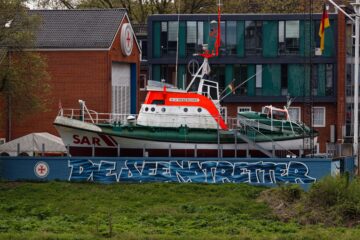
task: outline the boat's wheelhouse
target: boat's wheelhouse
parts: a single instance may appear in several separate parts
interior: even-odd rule
[[[282,109],[274,107],[270,105],[271,106],[265,106],[263,109],[262,113],[266,115],[267,117],[268,118],[276,120],[282,120],[286,121],[290,120],[289,116],[288,111],[286,108]]]

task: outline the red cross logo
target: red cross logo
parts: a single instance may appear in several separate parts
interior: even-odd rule
[[[130,31],[127,31],[127,39],[126,37],[128,47],[130,47],[130,42],[131,38],[130,37]]]
[[[45,165],[40,165],[37,169],[39,173],[40,171],[41,176],[47,169],[43,166]]]
[[[40,178],[45,178],[49,173],[49,167],[47,163],[42,161],[35,163],[34,171],[35,175]]]

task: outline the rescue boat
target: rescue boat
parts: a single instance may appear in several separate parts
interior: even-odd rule
[[[210,68],[207,57],[203,63],[187,88],[184,90],[163,82],[149,81],[147,88],[147,96],[137,115],[102,114],[88,109],[84,102],[80,100],[80,109],[61,109],[55,120],[54,124],[71,155],[122,156],[212,156],[236,156],[249,155],[249,151],[260,152],[268,156],[276,155],[276,151],[281,151],[287,155],[291,152],[308,149],[312,146],[311,141],[316,145],[317,133],[311,134],[311,129],[304,124],[290,119],[287,108],[281,109],[266,105],[262,113],[252,112],[240,112],[236,118],[227,118],[221,114],[221,108],[218,82],[208,79]]]
[[[218,23],[216,39],[213,50],[209,52],[207,44],[203,46],[203,53],[199,54],[204,60],[186,89],[180,89],[168,83],[155,81],[148,81],[146,98],[140,109],[138,115],[124,115],[109,113],[104,114],[89,110],[83,101],[79,99],[80,109],[60,109],[59,113],[54,122],[56,128],[68,149],[70,154],[75,156],[179,156],[192,157],[196,156],[215,157],[229,156],[233,157],[250,155],[259,153],[268,156],[277,156],[279,152],[288,155],[298,154],[316,144],[317,134],[304,124],[291,120],[287,108],[279,110],[270,106],[266,107],[266,112],[260,113],[252,112],[240,113],[234,118],[228,118],[222,115],[221,99],[218,82],[211,80],[210,73],[209,59],[218,56],[220,43],[220,4],[218,10]]]

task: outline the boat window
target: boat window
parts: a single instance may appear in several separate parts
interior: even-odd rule
[[[146,112],[150,109],[148,107],[145,107],[145,112]]]
[[[201,110],[203,109],[199,108],[197,110],[199,113],[203,111]]]
[[[154,112],[155,110],[154,106],[153,108],[152,106],[151,111]]]
[[[184,112],[188,112],[188,108],[184,108]]]
[[[202,93],[204,96],[208,96],[208,86],[207,85],[203,85]]]
[[[161,111],[164,112],[167,110],[164,108],[162,108]]]
[[[158,105],[164,105],[165,104],[164,100],[153,100],[151,104]]]
[[[277,111],[273,111],[273,118],[279,120],[286,120],[286,113],[284,112]]]
[[[270,109],[267,107],[265,107],[263,111],[264,114],[266,114],[270,113]]]
[[[218,99],[217,93],[217,89],[213,87],[210,87],[210,95],[211,99]]]

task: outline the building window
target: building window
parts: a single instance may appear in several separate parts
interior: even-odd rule
[[[139,77],[139,87],[141,91],[145,91],[146,89],[147,82],[146,75],[147,74],[140,74]]]
[[[220,27],[221,29],[221,40],[219,50],[219,54],[221,55],[225,55],[226,53],[226,36],[227,38],[226,31],[226,23],[225,21],[221,21]]]
[[[147,59],[147,40],[145,39],[141,39],[143,40],[139,40],[139,42],[141,49],[141,59],[142,61],[146,61]]]
[[[332,96],[334,94],[333,89],[333,64],[326,64],[326,91],[325,89],[326,93],[326,96]]]
[[[301,119],[301,108],[299,107],[289,107],[288,111],[290,119],[290,120],[295,121],[299,121],[300,123]]]
[[[161,22],[161,35],[160,37],[161,41],[160,39],[161,45],[161,52],[162,56],[168,55],[167,54],[168,45],[167,47],[168,42],[168,26],[167,22]]]
[[[218,82],[219,90],[220,93],[224,90],[225,86],[225,66],[223,65],[213,65],[211,71],[211,79],[216,82]],[[213,94],[209,93],[213,96]]]
[[[326,122],[325,113],[325,107],[313,107],[313,117],[312,115],[313,122],[313,126],[316,127],[325,127]]]
[[[175,80],[175,65],[160,65],[160,80],[163,82],[171,84],[174,84]]]
[[[238,114],[240,112],[244,112],[251,111],[251,107],[249,106],[238,106],[237,109]]]
[[[204,23],[202,22],[197,22],[197,51],[198,49],[201,53],[204,38]]]
[[[297,54],[299,53],[300,45],[299,37],[300,27],[300,22],[298,21],[279,21],[278,35],[279,41],[279,53],[282,54]]]
[[[227,123],[227,107],[222,107],[221,106],[220,111],[221,116],[226,123]]]
[[[262,52],[262,22],[260,21],[245,21],[245,53],[248,55],[260,55]]]
[[[236,53],[236,38],[237,34],[236,29],[236,21],[227,21],[226,26],[226,54],[229,55],[235,55]]]
[[[311,79],[312,93],[313,96],[317,96],[318,94],[319,75],[318,72],[318,65],[312,65],[312,70],[311,75],[312,75]]]
[[[171,56],[175,56],[176,54],[177,49],[178,27],[178,22],[176,21],[172,21],[168,22],[168,55]]]
[[[196,52],[197,34],[197,32],[196,21],[188,21],[187,24],[187,28],[186,43],[187,55],[190,56],[194,53]]]
[[[286,64],[282,64],[281,67],[281,95],[284,96],[288,95],[288,65]]]
[[[261,95],[262,83],[262,65],[256,65],[256,85],[255,83],[256,91],[256,95]]]
[[[248,82],[244,82],[246,81],[248,77],[247,72],[248,70],[247,65],[234,65],[234,74],[235,80],[234,82],[235,94],[243,96],[247,95]],[[251,81],[250,79],[249,81]]]

